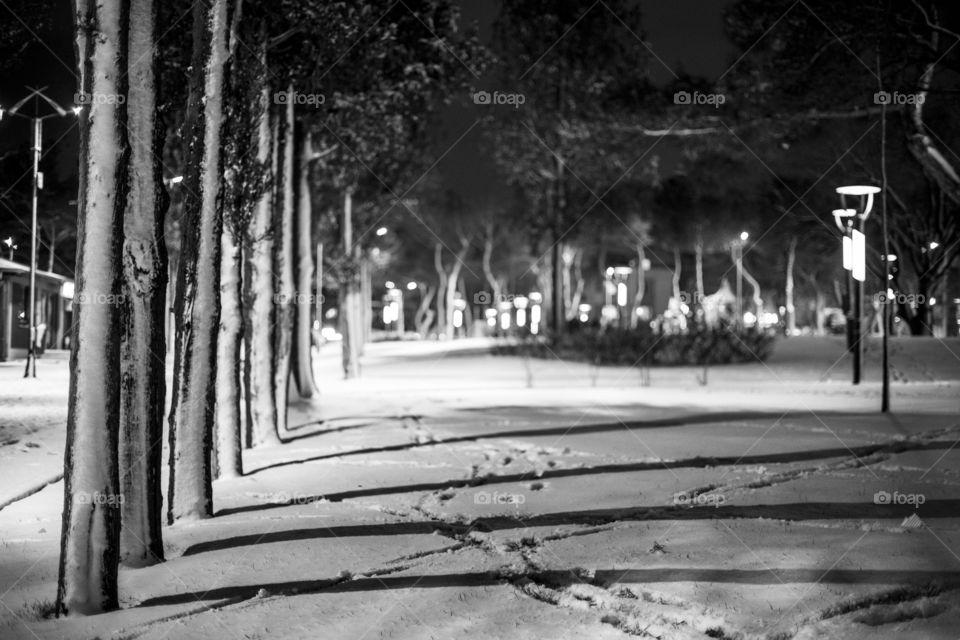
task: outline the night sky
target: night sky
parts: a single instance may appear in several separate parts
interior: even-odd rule
[[[662,63],[652,60],[651,71],[656,82],[666,83],[683,73],[714,80],[728,68],[733,59],[733,50],[723,33],[722,12],[733,0],[641,0],[648,43]],[[478,126],[454,146],[450,147],[476,120],[480,112],[468,100],[453,103],[439,115],[435,127],[437,155],[448,153],[434,171],[439,171],[447,184],[459,192],[466,201],[478,204],[495,200],[507,190],[497,173],[491,158],[482,151],[482,127]],[[8,106],[26,94],[26,86],[47,86],[50,95],[66,106],[72,102],[75,82],[72,41],[69,20],[69,2],[58,0],[64,19],[55,25],[50,38],[29,48],[24,57],[24,63],[15,68],[5,69],[0,84],[0,104]],[[43,159],[43,168],[51,178],[70,180],[75,174],[77,136],[71,120],[52,119],[45,126],[45,149],[50,153]],[[489,41],[498,6],[497,0],[454,0],[461,8],[463,20],[466,24],[477,23],[482,41]],[[0,153],[19,148],[26,152],[28,126],[25,121],[6,118],[0,125]],[[670,144],[664,144],[658,149],[662,168],[668,171],[672,165]],[[605,11],[604,5],[597,3],[590,11]],[[396,189],[405,190],[408,185],[397,185]]]

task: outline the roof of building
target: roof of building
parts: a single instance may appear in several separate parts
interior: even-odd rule
[[[0,257],[0,272],[23,274],[29,274],[30,269],[28,265],[23,264]],[[60,282],[67,282],[72,281],[72,279],[62,275],[38,269],[36,272],[37,277],[48,280],[52,280]]]

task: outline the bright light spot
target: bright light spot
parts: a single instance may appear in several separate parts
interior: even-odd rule
[[[626,284],[621,282],[617,284],[617,304],[622,307],[626,306],[628,293]]]
[[[866,254],[865,235],[861,232],[857,230],[852,230],[852,237],[851,268],[853,278],[861,282],[865,282],[866,272],[865,262],[866,260]]]
[[[518,327],[523,327],[526,323],[526,313],[525,309],[517,309],[516,318],[516,322]]]
[[[537,335],[539,331],[539,327],[538,323],[531,323],[530,331],[532,335]]]
[[[324,327],[321,331],[321,336],[329,341],[334,341],[342,339],[342,335],[338,332],[332,327]]]
[[[169,184],[178,184],[182,182],[184,178],[181,174],[180,176],[176,176],[171,178],[169,182],[171,183]]]
[[[755,314],[749,311],[748,311],[743,314],[743,321],[745,326],[753,326],[757,323],[757,318]]]
[[[73,113],[78,116],[80,115],[84,107],[80,106],[76,106],[72,108]]]
[[[608,267],[606,270],[606,274],[608,277],[612,277],[614,273],[614,271],[613,267]]]
[[[497,319],[497,313],[496,309],[486,309],[484,313],[488,326],[492,327],[496,327]]]
[[[765,312],[761,314],[760,323],[761,327],[767,327],[772,326],[777,324],[779,320],[779,316],[773,312]]]
[[[887,257],[886,256],[888,262],[893,262],[897,260],[897,256],[894,254],[888,254]]]
[[[395,287],[395,283],[392,281],[386,281],[385,283],[385,287],[388,289],[394,289]]]
[[[61,286],[61,290],[60,294],[62,298],[73,300],[75,291],[75,286],[73,282],[64,282]]]
[[[388,229],[385,227],[381,227],[376,230],[376,235],[380,237],[384,236],[388,233]]]
[[[418,286],[416,282],[411,281],[406,284],[406,289],[411,291],[416,290]]]
[[[538,304],[534,304],[531,309],[530,316],[531,323],[534,327],[539,324],[541,320],[541,306]]]
[[[931,297],[929,300],[930,307],[936,305],[937,301],[938,300],[934,297]]]
[[[510,312],[505,312],[501,314],[500,321],[501,329],[506,330],[510,329],[511,323]]]
[[[453,324],[455,328],[461,328],[463,325],[463,321],[464,315],[462,310],[456,308],[453,315]]]
[[[743,231],[742,233],[741,231],[740,237],[741,241],[745,241],[749,238],[749,234],[747,231]]]
[[[938,248],[940,245],[937,241],[933,241],[929,243],[929,249],[933,250]]]

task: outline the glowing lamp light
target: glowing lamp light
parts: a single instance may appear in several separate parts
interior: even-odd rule
[[[617,304],[622,307],[626,307],[627,303],[628,292],[626,283],[621,282],[617,284]]]
[[[852,272],[853,278],[861,282],[865,281],[866,275],[865,261],[866,259],[866,248],[865,235],[861,232],[857,230],[852,230]]]
[[[740,235],[740,240],[745,242],[749,238],[749,234],[747,231],[743,231]]]
[[[395,288],[395,283],[392,281],[386,281],[385,284],[385,288],[391,290]]]
[[[497,321],[497,313],[496,309],[487,308],[484,313],[488,325],[492,328],[496,327]]]
[[[60,296],[71,301],[74,298],[75,288],[75,283],[67,281],[69,282],[65,282],[61,285]]]
[[[843,268],[848,271],[852,269],[853,260],[852,255],[852,239],[848,236],[844,236],[842,239],[842,247],[843,259],[842,257]]]
[[[880,188],[875,186],[865,185],[852,185],[850,186],[842,186],[836,188],[836,193],[843,195],[859,196],[872,195],[880,192]]]
[[[410,291],[416,290],[418,288],[418,284],[415,282],[411,281],[406,284],[406,289]]]
[[[376,235],[379,237],[385,236],[388,232],[388,229],[385,227],[379,227],[376,231]]]

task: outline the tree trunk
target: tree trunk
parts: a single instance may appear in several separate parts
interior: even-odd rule
[[[216,424],[215,475],[219,478],[237,477],[243,474],[241,447],[242,422],[241,417],[241,350],[243,339],[242,311],[240,302],[242,293],[241,258],[241,248],[236,235],[234,225],[225,222],[221,236],[221,252],[220,291],[221,309],[217,347],[218,355],[216,401]]]
[[[673,251],[674,255],[674,267],[672,277],[673,298],[679,303],[681,299],[681,289],[680,285],[681,281],[682,263],[682,257],[679,247],[675,246]]]
[[[186,166],[182,249],[175,306],[177,323],[172,402],[169,421],[170,477],[168,495],[168,522],[205,518],[212,515],[211,455],[214,419],[217,342],[220,310],[219,291],[221,223],[218,201],[221,183],[220,161],[223,73],[226,58],[227,0],[213,0],[209,5],[195,4],[192,68],[186,120],[190,153]]]
[[[294,175],[294,120],[293,89],[291,85],[287,90],[288,98],[281,115],[280,156],[280,170],[276,186],[278,196],[274,212],[275,217],[274,270],[276,280],[275,361],[273,389],[276,398],[277,432],[284,433],[287,429],[288,402],[291,373],[291,352],[295,311],[294,304],[295,289],[293,260],[294,254],[293,227],[296,207]]]
[[[758,282],[744,267],[742,270],[743,277],[751,286],[753,290],[753,300],[755,309],[755,313],[759,323],[759,318],[763,311],[763,306],[760,286]]]
[[[158,9],[153,0],[131,0],[128,39],[128,63],[127,125],[131,152],[124,220],[123,263],[123,288],[124,316],[121,334],[121,365],[119,459],[121,494],[124,498],[121,507],[120,559],[127,566],[147,566],[163,560],[161,470],[165,388],[165,319],[167,270],[163,219],[166,201],[161,175],[160,151],[163,143],[162,129],[156,115],[156,60],[154,43]]]
[[[436,298],[437,309],[436,320],[436,329],[438,338],[440,338],[442,333],[442,328],[446,322],[447,314],[445,300],[446,302],[447,281],[448,277],[446,268],[443,264],[443,256],[442,258],[443,247],[442,243],[436,242],[434,246],[434,265],[438,275],[438,282]]]
[[[500,282],[494,275],[491,264],[494,245],[494,240],[495,232],[492,224],[487,224],[485,228],[484,247],[482,257],[482,267],[485,277],[490,288],[491,299],[490,301],[494,307],[502,298],[502,288]]]
[[[92,614],[118,608],[117,576],[120,523],[118,462],[119,400],[120,311],[115,302],[119,293],[122,220],[126,182],[124,162],[128,141],[123,109],[112,103],[96,102],[84,110],[80,119],[78,253],[64,473],[65,485],[56,609],[59,614]],[[122,47],[128,25],[121,3],[96,3],[89,0],[76,0],[76,44],[81,90],[86,94],[125,95],[126,53]]]
[[[565,322],[563,287],[562,244],[559,231],[555,231],[554,236],[554,244],[552,248],[552,273],[551,292],[554,337],[558,337],[564,333],[565,326]]]
[[[255,208],[250,226],[248,260],[247,306],[250,311],[247,317],[246,332],[245,391],[247,419],[246,446],[250,447],[278,443],[276,398],[273,392],[274,366],[273,326],[275,309],[273,302],[274,291],[272,258],[273,254],[274,232],[272,225],[273,191],[268,188],[263,191]],[[274,130],[270,110],[271,92],[265,78],[260,98],[260,122],[258,128],[257,156],[261,166],[270,167],[274,153]],[[261,61],[266,57],[261,50]]]
[[[419,306],[414,319],[414,322],[417,333],[421,336],[425,336],[429,330],[430,326],[433,321],[433,313],[431,309],[433,298],[436,293],[436,289],[429,285],[420,284],[421,298]]]
[[[460,273],[470,247],[470,240],[464,237],[460,237],[461,247],[457,254],[446,279],[445,304],[446,313],[445,332],[448,339],[452,339],[455,333],[454,316],[456,296]]]
[[[345,379],[357,378],[359,374],[358,333],[359,324],[356,317],[358,309],[357,301],[359,285],[358,265],[354,259],[352,224],[352,202],[353,188],[349,187],[345,190],[344,197],[342,228],[342,238],[344,257],[348,272],[341,281],[340,299],[340,330],[342,337],[342,367]]]
[[[704,245],[702,233],[702,226],[698,225],[696,232],[695,247],[695,266],[696,288],[696,299],[693,306],[701,307],[705,298],[705,291],[703,267],[703,261]]]
[[[630,324],[630,328],[636,328],[639,320],[638,311],[641,307],[643,298],[645,294],[645,271],[644,267],[645,257],[645,248],[641,243],[636,246],[637,252],[637,283],[634,303],[632,309]]]
[[[794,299],[794,270],[798,238],[792,237],[789,245],[787,261],[785,289],[786,327],[787,335],[793,335],[796,330],[796,319]]]
[[[311,398],[318,389],[313,373],[312,358],[312,310],[314,298],[311,294],[314,286],[313,245],[311,236],[312,224],[310,165],[313,151],[309,129],[305,127],[300,136],[300,149],[297,171],[296,248],[296,267],[297,289],[293,360],[292,369],[298,392],[302,398]],[[322,292],[318,286],[316,297],[322,296]]]

